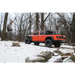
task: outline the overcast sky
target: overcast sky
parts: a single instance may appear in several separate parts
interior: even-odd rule
[[[9,19],[14,20],[15,16],[17,15],[20,16],[20,14],[24,11],[21,11],[25,9],[9,9],[9,10],[8,22],[7,22],[9,25]],[[5,13],[4,9],[0,9],[0,15],[1,17],[3,15],[4,17]],[[71,16],[72,18],[72,15],[68,14],[71,12],[67,9],[64,10],[66,10],[65,13],[68,17]],[[29,12],[28,13],[29,10],[30,9],[26,9],[25,12],[26,14],[27,12],[26,16]],[[35,13],[34,9],[32,9],[32,13]],[[46,13],[45,17],[47,15]],[[56,14],[55,17],[57,16]],[[72,9],[71,8],[71,10],[72,10]],[[2,10],[2,11],[1,12],[1,10]],[[48,13],[48,12],[47,11],[47,13]],[[3,19],[4,19],[4,18],[3,17]],[[16,15],[15,15],[15,14],[16,14]]]
[[[9,17],[12,19],[14,19],[15,15],[14,11],[13,13],[9,13]]]
[[[15,17],[15,12],[18,14],[20,14],[22,9],[18,9],[20,10],[16,12],[16,10],[19,10],[17,9],[9,9],[9,15],[12,19],[13,18]],[[71,12],[67,9],[64,10],[66,10],[65,13],[66,15],[70,16],[69,12]]]
[[[13,20],[17,14],[19,16],[21,16],[19,15],[23,12],[21,11],[25,9],[9,9],[9,14],[8,19],[12,19]],[[65,11],[65,15],[69,17],[72,17],[72,14],[71,16],[68,9],[64,9],[67,11]],[[0,15],[1,17],[3,14],[3,17],[5,13],[4,9],[0,9],[0,13],[1,12]],[[32,9],[32,14],[33,13],[35,13],[35,11],[33,11],[35,9]],[[29,10],[28,9],[24,11],[27,12],[27,15]],[[46,13],[45,17],[47,15]],[[71,10],[72,10],[72,9],[71,8]],[[2,10],[3,11],[1,11],[1,10]],[[56,17],[56,16],[55,15],[55,17]],[[15,15],[15,14],[16,14],[16,15]]]

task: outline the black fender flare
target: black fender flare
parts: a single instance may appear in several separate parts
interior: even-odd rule
[[[45,40],[47,39],[51,39],[49,40],[54,41],[54,38],[51,36],[47,37],[46,36]]]
[[[32,36],[27,36],[27,38],[29,38],[32,43]]]

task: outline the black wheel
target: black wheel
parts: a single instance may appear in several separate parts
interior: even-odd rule
[[[57,43],[57,45],[55,42],[54,46],[56,47],[60,47],[61,43]]]
[[[39,42],[34,42],[34,45],[39,45]]]
[[[36,42],[34,42],[34,45],[36,45]]]
[[[45,46],[47,47],[51,47],[52,45],[52,41],[49,39],[48,38],[45,42]]]
[[[25,44],[30,44],[31,43],[29,38],[28,37],[25,41]]]

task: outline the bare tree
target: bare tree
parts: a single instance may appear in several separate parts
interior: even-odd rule
[[[41,13],[41,30],[44,30],[44,13]]]
[[[34,30],[39,30],[39,15],[40,14],[36,13],[36,29]]]
[[[72,22],[70,27],[72,28],[70,30],[71,34],[71,42],[74,43],[75,43],[75,13],[73,13],[73,15]]]
[[[28,13],[21,13],[17,14],[16,12],[15,16],[16,14],[16,19],[14,23],[15,24],[14,28],[15,26],[15,31],[16,35],[15,36],[16,40],[23,41],[24,41],[26,36],[31,33],[31,23],[29,23],[33,20],[30,20],[32,15]]]
[[[31,28],[32,22],[31,13],[29,13],[30,17],[29,18],[29,34],[31,34]]]
[[[59,21],[58,19],[59,26],[61,29],[61,33],[65,34],[67,38],[67,42],[69,42],[70,44],[71,40],[71,32],[70,28],[71,30],[72,18],[71,19],[72,15],[70,15],[70,17],[66,14],[68,13],[57,13],[60,17]],[[69,14],[70,14],[70,13],[69,12]],[[66,16],[67,16],[67,17],[66,18]],[[63,25],[63,26],[62,27],[62,25]]]
[[[48,17],[49,17],[50,13],[47,15],[45,19],[44,18],[44,13],[41,13],[41,30],[44,30],[45,25],[44,24]]]
[[[8,17],[8,13],[5,13],[4,21],[3,28],[2,39],[2,40],[6,40],[6,26]]]
[[[4,13],[0,13],[0,36],[1,38],[2,30],[2,28],[1,30],[2,26],[4,17]]]

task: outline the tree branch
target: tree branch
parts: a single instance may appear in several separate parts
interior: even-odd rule
[[[64,20],[65,20],[66,23],[67,21],[70,26],[72,24],[70,23],[62,16],[58,13],[55,14],[57,14]]]
[[[51,13],[50,12],[44,20],[44,23],[48,17]]]

